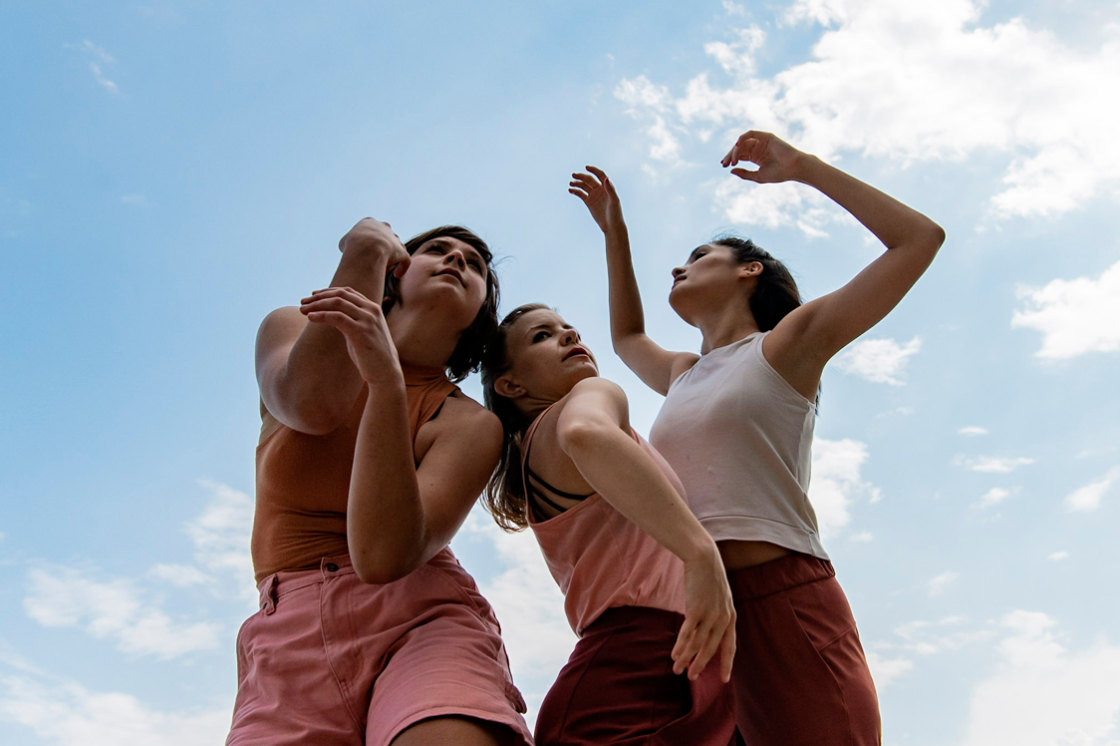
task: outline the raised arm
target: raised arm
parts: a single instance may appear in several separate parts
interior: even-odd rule
[[[685,563],[686,581],[686,618],[673,651],[674,672],[687,670],[694,680],[719,649],[722,680],[729,681],[734,652],[734,609],[723,565],[716,545],[655,462],[630,435],[627,399],[619,386],[598,377],[579,382],[564,401],[556,423],[558,443],[590,486],[616,509]]]
[[[746,160],[758,165],[758,170],[732,168],[733,175],[761,184],[795,180],[818,189],[854,216],[884,244],[887,250],[843,287],[797,308],[777,325],[763,347],[769,362],[797,388],[814,389],[825,364],[838,351],[879,322],[893,309],[927,269],[944,240],[944,231],[932,220],[886,194],[767,133],[754,131],[743,134],[722,161],[725,168]]]
[[[312,324],[334,327],[345,337],[347,350],[362,380],[371,384],[358,433],[347,507],[347,536],[351,559],[359,578],[368,583],[384,583],[399,579],[428,561],[450,542],[497,464],[502,440],[502,427],[495,416],[469,401],[448,400],[438,418],[420,430],[426,445],[417,465],[410,428],[405,382],[381,306],[349,288],[334,288],[316,292],[303,308]]]
[[[651,388],[665,395],[674,379],[694,364],[699,357],[691,353],[666,351],[646,335],[643,309],[632,261],[628,234],[616,188],[603,171],[593,166],[587,166],[589,173],[575,173],[568,192],[580,197],[605,235],[609,289],[609,300],[612,340],[615,351],[635,374]]]
[[[362,379],[350,358],[343,335],[329,326],[309,323],[296,306],[275,310],[266,317],[258,332],[256,347],[256,371],[262,401],[268,412],[285,425],[308,434],[323,434],[338,428],[353,407],[362,386]],[[369,298],[381,298],[387,269],[394,266],[399,274],[407,268],[409,256],[388,224],[367,217],[355,225],[339,242],[342,258],[331,282],[332,287],[350,286]]]

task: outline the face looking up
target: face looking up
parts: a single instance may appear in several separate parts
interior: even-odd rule
[[[538,402],[554,402],[566,395],[582,379],[599,375],[597,365],[592,352],[581,342],[579,333],[551,309],[538,309],[526,313],[518,319],[508,331],[506,345],[510,369],[495,382],[496,392],[503,397]]]
[[[736,297],[742,297],[745,290],[748,298],[754,278],[761,272],[761,264],[754,262],[741,263],[737,261],[730,248],[720,244],[706,244],[695,248],[684,265],[673,270],[673,283],[669,296],[670,305],[685,321],[692,323],[694,317],[705,310],[724,307]]]
[[[411,263],[400,280],[400,294],[404,308],[414,304],[421,306],[439,306],[443,310],[459,310],[463,318],[463,328],[469,326],[481,308],[486,297],[489,270],[483,256],[473,247],[461,240],[450,236],[441,236],[425,242],[413,253]]]

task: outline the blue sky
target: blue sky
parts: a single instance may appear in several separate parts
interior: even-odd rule
[[[790,0],[776,3],[366,3],[294,4],[6,2],[0,37],[0,287],[7,302],[0,335],[0,742],[7,744],[176,744],[221,742],[235,694],[234,634],[255,605],[247,554],[258,416],[251,346],[261,317],[328,282],[339,236],[366,214],[391,221],[402,237],[447,221],[472,226],[503,256],[504,309],[532,300],[556,304],[599,354],[604,374],[626,387],[636,427],[646,433],[660,403],[609,351],[601,235],[566,186],[569,173],[591,162],[607,170],[622,194],[651,331],[665,346],[696,350],[700,338],[668,309],[669,272],[695,246],[726,230],[750,236],[788,262],[809,298],[839,287],[880,251],[865,231],[804,188],[742,185],[718,169],[718,159],[744,128],[771,129],[928,213],[950,236],[934,266],[894,313],[836,359],[825,374],[811,494],[879,683],[886,744],[1120,744],[1120,600],[1114,590],[1120,508],[1120,246],[1118,236],[1120,7],[1114,2],[948,0],[926,7],[883,0]],[[504,536],[477,510],[453,544],[502,619],[518,683],[534,708],[573,645],[557,594],[530,536]]]

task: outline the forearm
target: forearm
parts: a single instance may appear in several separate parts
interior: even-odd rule
[[[653,460],[634,439],[617,427],[605,426],[601,428],[588,428],[585,433],[569,440],[566,452],[589,485],[622,514],[676,556],[689,563],[717,551],[715,543],[699,523],[675,489]]]
[[[634,271],[627,228],[620,220],[619,225],[611,227],[605,234],[609,292],[609,303],[612,341],[616,350],[627,338],[645,334],[644,315],[639,289]]]
[[[339,426],[350,412],[362,388],[363,381],[349,354],[344,336],[335,328],[320,324],[307,324],[292,347],[287,363],[277,380],[278,394],[284,401],[293,403],[304,419],[314,422],[318,432],[330,431]],[[329,287],[350,287],[374,301],[379,301],[383,294],[386,263],[385,256],[367,249],[344,252]]]
[[[849,212],[889,249],[916,244],[933,244],[933,250],[939,247],[944,235],[940,227],[924,215],[875,188],[811,155],[801,154],[797,169],[796,180],[816,188]]]
[[[391,369],[378,386],[371,386],[357,437],[347,510],[347,533],[351,559],[360,578],[367,582],[383,583],[402,577],[419,565],[425,553],[427,530],[413,455],[405,384],[399,369]]]

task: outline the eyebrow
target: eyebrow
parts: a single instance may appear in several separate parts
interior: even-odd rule
[[[466,253],[478,260],[485,266],[487,265],[485,258],[477,249],[464,242],[464,246],[466,247]],[[446,237],[441,236],[431,240],[428,244],[434,244],[438,246],[447,247],[451,245],[451,241]]]
[[[533,332],[540,329],[549,330],[552,326],[551,324],[541,323],[529,328],[528,332]],[[569,324],[564,324],[561,328],[565,330],[571,329],[575,328]]]

